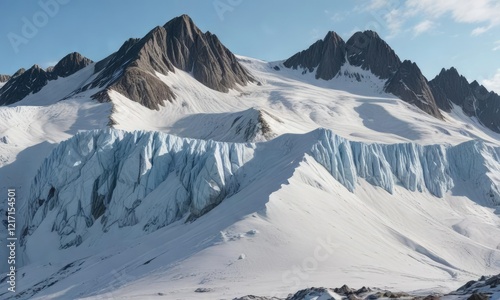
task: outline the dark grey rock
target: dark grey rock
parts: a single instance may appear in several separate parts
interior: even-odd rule
[[[80,53],[74,52],[67,55],[58,62],[53,68],[51,73],[56,77],[66,77],[71,75],[94,62],[93,61],[83,56]]]
[[[24,68],[20,68],[19,70],[15,72],[12,76],[12,78],[16,77],[22,74],[26,71]]]
[[[303,73],[316,71],[316,79],[330,80],[338,75],[342,65],[346,62],[346,58],[350,65],[357,66],[372,73],[382,79],[387,79],[385,91],[394,94],[403,100],[416,106],[428,113],[438,118],[442,117],[426,79],[417,66],[408,61],[403,64],[392,48],[373,31],[355,32],[355,34],[345,43],[335,32],[329,32],[323,40],[319,40],[307,49],[292,56],[283,63],[284,67],[295,69],[303,68]],[[358,81],[362,80],[362,74],[345,74],[345,76],[353,77]]]
[[[483,86],[474,81],[471,85],[476,102],[476,108],[475,106],[476,115],[480,122],[486,127],[496,132],[500,132],[500,95],[488,90]]]
[[[439,75],[429,82],[429,85],[437,103],[440,108],[446,111],[450,111],[453,104],[460,106],[466,115],[475,117],[486,127],[496,132],[500,132],[500,96],[493,92],[488,91],[485,87],[481,85],[476,81],[469,83],[465,77],[459,74],[457,70],[453,67],[447,70],[443,68]]]
[[[271,297],[265,297],[250,295],[248,295],[246,296],[232,299],[235,300],[282,300],[281,298]]]
[[[206,288],[202,287],[204,288],[198,288],[194,291],[197,293],[208,293],[213,291],[214,290],[210,288]]]
[[[335,287],[334,292],[341,295],[347,295],[354,294],[355,290],[350,288],[346,285],[344,285],[340,288],[336,288]]]
[[[10,80],[11,78],[11,76],[10,75],[6,75],[0,74],[0,82],[6,82]]]
[[[367,293],[372,291],[371,289],[364,286],[363,287],[355,291],[354,293],[358,295],[361,294]]]
[[[96,79],[80,90],[84,90],[97,87],[115,90],[121,93],[128,98],[141,104],[151,109],[157,109],[164,104],[165,100],[175,100],[175,95],[171,89],[155,76],[156,72],[166,75],[170,72],[175,73],[176,68],[191,73],[195,79],[210,88],[222,92],[227,92],[238,85],[245,85],[254,80],[245,68],[241,66],[234,55],[221,43],[217,37],[209,32],[203,33],[186,14],[171,20],[162,27],[156,27],[141,39],[130,39],[113,55],[96,64],[96,72],[100,72]],[[106,91],[93,95],[104,102]]]
[[[26,71],[23,69],[18,70],[12,77],[0,90],[0,105],[7,105],[15,103],[23,99],[28,95],[39,91],[51,80],[57,79],[57,77],[65,77],[73,74],[93,62],[92,61],[75,52],[66,56],[58,62],[55,67],[45,70],[36,65],[35,65]]]
[[[472,294],[469,298],[468,296],[467,300],[488,300],[491,298],[488,295],[480,293],[476,293]]]
[[[437,118],[442,118],[441,112],[440,112],[426,78],[425,78],[416,64],[406,59],[401,65],[397,72],[386,82],[384,90],[395,95],[404,101],[416,106],[425,112]]]
[[[0,105],[8,105],[12,104],[21,100],[31,93],[35,93],[41,90],[47,83],[51,77],[49,73],[48,73],[37,65],[35,65],[24,72],[19,72],[19,74],[7,82],[0,90]]]
[[[347,59],[351,65],[360,67],[365,70],[369,70],[374,74],[382,79],[388,79],[399,69],[401,62],[399,58],[390,46],[378,36],[378,34],[369,30],[362,32],[357,32],[346,42],[346,49]]]
[[[323,40],[319,40],[307,49],[296,54],[291,57],[284,62],[283,65],[288,68],[296,69],[300,68],[305,69],[312,73],[316,68],[316,73],[315,75],[316,79],[320,79],[329,80],[335,77],[339,72],[341,67],[345,62],[345,43],[341,37],[331,30],[327,34]]]
[[[315,288],[314,287],[305,289],[299,291],[294,294],[287,297],[286,300],[299,300],[310,299],[316,297],[324,296],[328,294],[329,289],[325,288]],[[322,297],[321,299],[328,300],[334,300],[333,296],[329,298]]]
[[[438,76],[437,76],[429,82],[429,86],[430,86],[436,101],[438,107],[445,111],[450,112],[453,103],[463,107],[465,113],[470,116],[475,115],[474,106],[475,99],[470,85],[466,78],[459,74],[457,70],[453,67],[447,70],[443,68]]]

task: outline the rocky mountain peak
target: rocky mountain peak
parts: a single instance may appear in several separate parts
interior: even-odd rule
[[[443,68],[437,76],[429,82],[430,86],[438,107],[445,111],[450,111],[454,103],[465,108],[464,112],[469,115],[474,115],[474,102],[475,100],[470,85],[465,77],[459,74],[456,68],[452,67],[448,69]]]
[[[168,22],[163,26],[168,32],[175,36],[179,39],[187,39],[194,40],[195,35],[201,35],[203,34],[200,29],[196,26],[191,18],[188,15],[184,14],[180,16],[175,18],[174,18]]]
[[[16,72],[15,76],[4,85],[0,90],[0,105],[8,105],[16,102],[21,100],[25,97],[31,93],[35,93],[41,90],[47,83],[51,79],[50,73],[48,73],[43,69],[39,66],[35,64],[29,69],[24,72]]]
[[[12,76],[12,78],[16,77],[22,74],[26,71],[24,68],[21,68],[15,72]]]
[[[312,45],[306,50],[300,52],[287,59],[284,63],[284,67],[296,69],[300,68],[304,69],[304,72],[313,72],[316,68],[316,79],[320,79],[329,80],[335,77],[339,72],[341,67],[345,62],[345,43],[341,37],[336,33],[332,31],[329,31],[323,40],[319,40]]]
[[[60,60],[54,67],[51,72],[54,77],[66,77],[73,74],[87,66],[94,62],[93,61],[83,56],[80,53],[74,52],[67,55]]]
[[[0,82],[6,82],[10,80],[11,76],[9,75],[0,74]]]
[[[376,32],[368,30],[363,32],[357,32],[347,41],[346,45],[347,59],[351,65],[360,67],[365,70],[370,70],[375,75],[383,79],[387,79],[395,73],[401,64],[399,57],[395,53],[393,49],[383,40],[379,36]]]
[[[437,118],[443,118],[438,108],[432,92],[427,80],[423,75],[416,63],[406,60],[405,60],[393,76],[386,81],[385,91],[393,94],[397,96],[401,99],[420,108],[425,112]]]
[[[97,78],[82,89],[98,87],[105,89],[94,96],[97,100],[108,101],[107,90],[112,89],[117,91],[132,100],[138,102],[151,109],[157,109],[164,104],[165,100],[172,101],[176,98],[174,92],[156,76],[156,72],[166,75],[170,72],[175,73],[177,69],[191,73],[194,78],[209,88],[225,93],[239,85],[245,85],[255,79],[240,65],[236,58],[219,40],[217,36],[208,32],[204,33],[196,26],[189,16],[183,15],[171,20],[162,27],[156,27],[140,40],[129,40],[113,55],[96,64],[96,68],[101,72]]]

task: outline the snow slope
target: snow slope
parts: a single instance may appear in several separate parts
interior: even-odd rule
[[[316,80],[312,73],[303,74],[298,70],[291,70],[283,67],[281,62],[270,63],[240,56],[240,62],[252,73],[259,83],[233,90],[226,94],[217,92],[200,84],[188,73],[178,70],[168,75],[156,74],[172,88],[178,99],[172,103],[168,103],[158,111],[152,111],[114,92],[111,95],[114,107],[112,118],[116,123],[115,128],[127,130],[148,130],[169,132],[192,138],[208,138],[225,141],[241,141],[240,137],[224,136],[235,114],[244,114],[249,109],[263,110],[272,117],[267,118],[274,136],[286,133],[305,133],[320,127],[334,130],[339,136],[359,141],[393,143],[414,141],[423,144],[447,143],[454,144],[473,139],[480,139],[497,145],[500,135],[485,128],[456,110],[449,114],[444,113],[445,121],[438,120],[424,113],[417,108],[382,91],[384,82],[369,72],[360,68],[347,65],[342,66],[341,75],[329,81]],[[220,132],[205,132],[213,129],[212,119],[218,123]]]
[[[498,216],[500,169],[499,135],[488,130],[455,109],[441,122],[389,94],[382,93],[382,81],[365,71],[345,64],[341,76],[329,81],[315,80],[312,75],[283,68],[280,61],[271,63],[243,57],[238,58],[259,82],[221,94],[204,86],[183,70],[157,76],[172,87],[178,98],[158,111],[150,110],[112,91],[110,103],[97,103],[89,98],[96,90],[74,95],[70,93],[92,79],[92,65],[68,77],[52,81],[39,92],[12,106],[0,107],[0,176],[3,188],[18,188],[18,208],[29,215],[20,225],[30,225],[19,278],[20,298],[59,299],[116,297],[157,298],[160,292],[169,299],[201,299],[230,298],[247,294],[283,295],[308,286],[372,285],[404,290],[429,289],[449,291],[480,275],[499,273],[500,222]],[[126,131],[145,130],[159,133],[105,130],[82,133],[57,146],[81,130],[105,129],[110,124]],[[320,250],[328,255],[315,258],[318,245]],[[0,300],[11,295],[0,293]]]
[[[488,159],[499,150],[477,142],[469,142],[451,147],[404,144],[386,145],[351,142],[322,129],[300,135],[284,135],[266,143],[240,144],[184,139],[164,134],[143,132],[129,133],[112,130],[81,133],[60,145],[44,163],[35,179],[30,195],[27,222],[29,236],[23,239],[26,278],[21,279],[22,297],[77,298],[93,295],[147,299],[160,292],[170,299],[195,299],[201,297],[195,288],[206,288],[206,299],[223,298],[254,294],[282,296],[291,291],[308,286],[355,285],[373,285],[386,288],[411,290],[435,288],[452,289],[481,274],[499,273],[500,269],[500,221],[492,208],[474,203],[470,199],[489,205],[499,204],[497,193],[490,200],[489,193],[494,193],[498,182],[482,170],[499,167]],[[460,180],[473,183],[467,190],[455,183]],[[476,158],[469,164],[463,162],[463,153]],[[102,203],[102,212],[96,215],[96,208]]]

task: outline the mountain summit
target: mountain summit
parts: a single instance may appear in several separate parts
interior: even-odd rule
[[[296,54],[291,57],[284,62],[285,67],[294,69],[301,68],[313,72],[316,68],[316,79],[320,79],[329,80],[335,77],[339,72],[341,67],[345,62],[345,43],[339,35],[332,31],[329,31],[323,40],[319,40],[307,49]]]
[[[42,89],[49,81],[57,79],[59,77],[68,77],[92,63],[92,61],[78,53],[73,52],[60,60],[53,68],[45,70],[36,64],[27,70],[21,69],[16,72],[0,90],[0,105],[7,105],[12,104],[21,100],[32,93],[36,93]]]
[[[354,66],[359,66],[365,70],[370,70],[375,75],[383,79],[387,79],[397,71],[401,64],[401,61],[392,48],[383,40],[379,36],[376,32],[368,30],[363,32],[357,32],[346,42],[346,52],[349,63]]]
[[[442,118],[427,81],[416,64],[409,62],[402,62],[391,47],[375,32],[369,31],[357,32],[345,43],[340,36],[333,32],[329,32],[325,38],[316,42],[307,49],[292,56],[283,63],[285,67],[294,69],[301,68],[306,72],[312,72],[316,69],[316,79],[330,80],[339,75],[341,68],[345,63],[369,71],[381,79],[387,80],[384,91],[393,94],[403,100],[418,107],[427,113],[437,118]]]
[[[430,85],[435,98],[440,108],[445,111],[450,112],[454,104],[460,107],[465,114],[472,117],[476,117],[483,125],[496,132],[500,132],[500,119],[497,114],[500,110],[500,96],[493,92],[489,91],[483,86],[476,81],[469,83],[467,79],[463,76],[453,67],[449,69],[443,69],[435,78],[430,81]]]
[[[175,100],[175,94],[155,73],[162,74],[175,73],[177,69],[191,73],[194,78],[209,88],[225,93],[239,85],[244,85],[255,80],[250,75],[238,62],[236,58],[220,41],[216,36],[209,32],[203,33],[186,14],[171,20],[162,27],[158,26],[141,39],[130,39],[115,53],[97,63],[95,72],[97,76],[92,82],[84,86],[82,90],[97,88],[104,89],[93,96],[102,101],[109,101],[108,90],[115,90],[132,100],[137,102],[151,109],[159,109],[166,100]]]

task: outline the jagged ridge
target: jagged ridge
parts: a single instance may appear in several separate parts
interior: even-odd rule
[[[442,117],[427,81],[416,64],[406,61],[402,63],[391,47],[374,32],[369,30],[362,32],[357,32],[345,43],[340,36],[333,32],[329,32],[323,40],[319,40],[307,49],[292,56],[283,63],[284,67],[296,69],[300,68],[304,69],[303,73],[316,71],[316,79],[329,80],[341,75],[340,70],[345,63],[370,71],[381,79],[387,79],[384,91],[394,94],[403,100],[418,107],[427,113],[437,118]],[[361,76],[355,76],[359,82]]]
[[[457,70],[453,67],[449,69],[442,69],[439,75],[430,81],[430,86],[439,107],[445,111],[450,112],[454,104],[461,107],[463,112],[469,116],[475,117],[486,127],[496,132],[500,132],[500,119],[498,116],[500,112],[500,96],[493,92],[488,91],[485,87],[481,85],[476,81],[469,83],[465,77],[459,74]]]
[[[109,101],[107,90],[112,89],[119,92],[128,98],[141,104],[151,109],[158,109],[167,100],[171,101],[175,99],[175,93],[155,75],[156,72],[166,75],[170,72],[175,73],[175,68],[192,73],[193,77],[206,86],[217,91],[224,92],[255,80],[250,75],[238,62],[236,58],[219,40],[216,35],[209,32],[203,33],[186,14],[168,21],[163,27],[158,26],[141,39],[130,39],[114,54],[100,62],[96,66],[96,73],[100,72],[96,79],[84,87],[80,91],[98,87],[105,89],[94,96],[98,100]]]
[[[71,75],[91,64],[92,61],[78,53],[74,52],[62,58],[52,69],[44,70],[36,64],[27,70],[22,69],[18,70],[0,90],[0,105],[7,105],[12,104],[21,100],[32,93],[36,93],[42,89],[49,81],[57,79],[59,77],[66,77]]]

